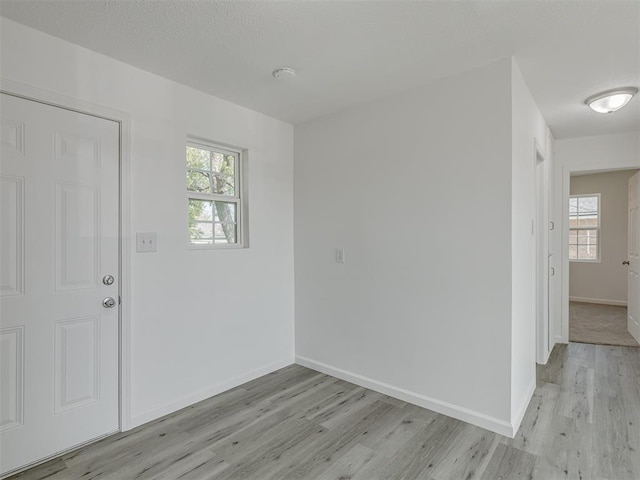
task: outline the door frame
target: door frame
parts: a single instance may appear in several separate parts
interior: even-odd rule
[[[560,290],[561,305],[560,326],[560,338],[556,337],[556,342],[561,343],[569,343],[569,272],[570,268],[569,255],[569,211],[568,207],[570,194],[570,177],[572,173],[603,173],[609,171],[619,171],[640,168],[640,158],[631,161],[619,160],[612,160],[605,163],[584,163],[572,165],[564,165],[561,170],[560,177],[562,192],[560,200],[561,204],[555,209],[560,208],[561,214],[561,227],[559,230],[562,236],[561,241],[560,261],[562,278]]]
[[[535,298],[536,352],[536,364],[546,364],[551,351],[551,347],[549,338],[550,334],[549,289],[550,282],[549,275],[549,254],[550,250],[549,231],[549,164],[543,150],[538,141],[534,140],[533,188],[534,192],[534,209],[533,213],[534,225],[534,293]]]
[[[131,203],[130,126],[130,114],[114,109],[0,77],[0,92],[17,97],[60,108],[116,122],[119,126],[119,267],[120,286],[119,333],[118,357],[119,361],[119,428],[121,432],[131,429],[131,325],[130,321],[131,259]]]

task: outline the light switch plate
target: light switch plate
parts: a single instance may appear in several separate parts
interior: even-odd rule
[[[336,248],[335,255],[335,259],[337,263],[344,263],[345,261],[344,252],[344,248]]]
[[[136,251],[141,253],[148,252],[157,252],[157,232],[151,232],[149,233],[136,233]]]

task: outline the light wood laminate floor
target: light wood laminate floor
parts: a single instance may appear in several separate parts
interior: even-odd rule
[[[581,344],[557,345],[547,366],[538,367],[538,385],[518,435],[513,440],[296,365],[278,371],[136,429],[113,436],[15,476],[15,480],[59,479],[169,479],[196,480],[215,479],[302,479],[327,480],[418,479],[434,480],[559,479],[640,479],[640,349]]]

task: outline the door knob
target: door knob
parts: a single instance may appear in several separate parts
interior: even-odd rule
[[[102,303],[103,307],[108,308],[113,308],[116,304],[116,300],[112,297],[107,297],[103,299]]]
[[[621,262],[623,263],[621,264],[626,265],[630,265],[630,262],[627,260]]]
[[[108,286],[113,284],[115,280],[113,276],[111,275],[105,275],[102,280],[103,284]]]

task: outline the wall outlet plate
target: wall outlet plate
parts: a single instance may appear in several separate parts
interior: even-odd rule
[[[157,232],[151,232],[149,233],[136,233],[136,251],[141,253],[148,252],[157,252]]]

